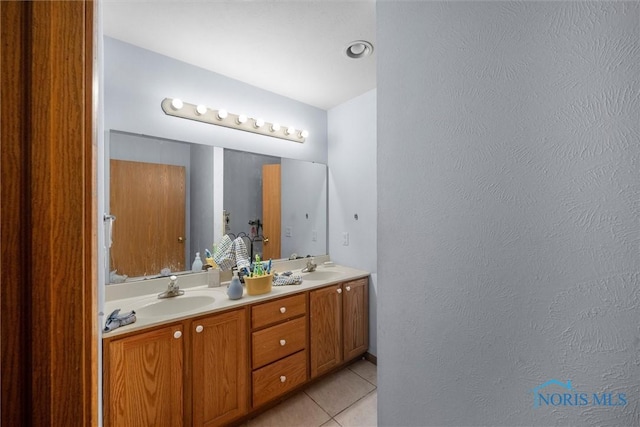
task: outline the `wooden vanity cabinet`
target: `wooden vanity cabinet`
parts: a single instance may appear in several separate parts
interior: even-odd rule
[[[368,349],[368,344],[369,334],[368,327],[369,323],[368,314],[368,278],[363,278],[344,283],[342,286],[343,290],[342,318],[343,320],[343,360],[348,361],[365,353]]]
[[[252,306],[252,339],[252,355],[251,360],[252,370],[252,406],[255,408],[286,393],[307,381],[307,341],[306,292]]]
[[[104,356],[104,426],[164,426],[171,427],[187,425],[200,426],[217,426],[224,425],[245,415],[249,411],[248,402],[249,386],[247,308],[243,308],[186,321],[159,328],[105,341]]]
[[[248,356],[247,319],[246,308],[195,319],[190,322],[191,344],[191,371],[189,376],[192,386],[191,391],[193,426],[217,426],[224,425],[248,413],[248,381],[249,371],[247,365]]]
[[[183,425],[183,368],[185,339],[182,322],[164,327],[105,342],[104,359],[104,426],[161,426],[174,427]]]
[[[315,378],[365,353],[368,347],[368,279],[364,278],[310,290],[222,312],[105,339],[103,343],[104,365],[104,426],[218,426],[231,424],[267,403],[304,384],[311,378]]]
[[[310,291],[310,361],[311,379],[323,374],[341,364],[365,353],[368,347],[368,278],[363,278]]]

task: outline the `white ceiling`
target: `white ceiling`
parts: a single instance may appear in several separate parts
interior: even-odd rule
[[[179,0],[104,0],[103,4],[103,27],[105,35],[139,46],[326,110],[376,87],[375,43],[375,0],[254,0],[201,0],[197,1]],[[354,40],[366,40],[374,45],[374,55],[360,60],[349,59],[343,51]]]

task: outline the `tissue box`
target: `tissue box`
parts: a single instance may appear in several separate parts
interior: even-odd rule
[[[246,290],[248,295],[257,295],[269,293],[272,290],[273,274],[269,274],[264,276],[254,277],[249,277],[245,276],[244,279]]]

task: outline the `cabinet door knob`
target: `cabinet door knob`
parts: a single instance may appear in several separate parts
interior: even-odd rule
[[[286,340],[282,339],[280,341],[280,345],[283,346],[286,344]]]
[[[280,380],[283,384],[286,380],[286,376],[280,376]]]
[[[195,329],[197,333],[201,333],[203,330],[204,329],[202,325],[197,325]]]
[[[280,311],[283,315],[286,311],[286,307],[281,307],[280,310]]]
[[[346,286],[346,290],[349,291],[351,290],[351,287],[350,286]]]
[[[338,294],[342,293],[342,289],[340,288],[339,288],[337,289],[337,293],[340,293]]]
[[[173,335],[175,339],[179,339],[182,335],[182,332],[180,331],[175,331]]]

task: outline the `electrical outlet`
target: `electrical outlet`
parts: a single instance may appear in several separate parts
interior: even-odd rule
[[[292,237],[292,227],[286,227],[285,230],[285,236],[288,237]]]
[[[343,246],[348,246],[349,244],[349,233],[347,232],[343,232]]]
[[[317,232],[316,230],[312,230],[312,240],[313,242],[317,241]]]

